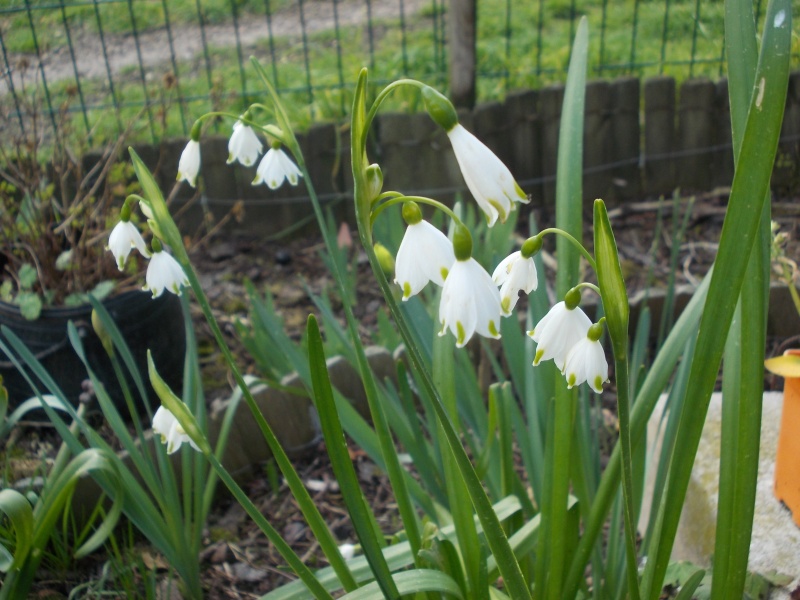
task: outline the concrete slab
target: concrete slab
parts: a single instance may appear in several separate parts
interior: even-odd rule
[[[774,571],[794,577],[794,581],[789,587],[773,591],[771,599],[788,599],[790,591],[800,585],[800,528],[795,525],[788,510],[776,500],[773,494],[774,466],[783,397],[781,392],[767,392],[764,397],[762,416],[762,429],[755,515],[749,562],[749,570],[764,573]],[[722,394],[716,393],[712,397],[689,487],[672,555],[672,560],[687,560],[702,566],[709,566],[711,562],[716,524],[719,481],[720,442]],[[645,489],[645,502],[639,524],[641,531],[646,527],[657,465],[655,461],[660,452],[661,442],[659,423],[664,410],[665,397],[661,397],[648,425],[648,473]]]

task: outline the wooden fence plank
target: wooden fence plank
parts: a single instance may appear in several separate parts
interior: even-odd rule
[[[645,192],[652,196],[670,193],[676,185],[674,174],[674,164],[671,154],[675,148],[675,80],[670,77],[658,77],[645,81]]]
[[[634,77],[618,78],[611,83],[610,96],[612,117],[611,130],[612,141],[610,154],[606,159],[615,165],[611,173],[611,186],[608,201],[628,201],[642,199],[642,182],[640,164],[641,143],[640,104],[640,94],[641,84],[639,79]]]
[[[689,191],[702,190],[707,188],[712,167],[712,156],[715,96],[715,88],[713,82],[706,80],[688,80],[681,85],[678,115],[678,148],[679,155],[676,159],[677,184],[683,189]]]
[[[509,166],[523,189],[530,194],[534,203],[541,201],[543,192],[541,184],[538,180],[542,174],[541,146],[539,145],[541,125],[538,102],[539,102],[539,93],[533,89],[509,94],[505,103],[511,127],[509,145],[514,156],[513,165]]]

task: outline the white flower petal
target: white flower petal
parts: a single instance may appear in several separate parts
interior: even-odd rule
[[[537,288],[538,282],[536,267],[533,258],[524,258],[519,250],[510,255],[500,263],[493,273],[492,278],[495,283],[501,286],[500,293],[504,316],[509,316],[517,304],[520,290],[527,294]]]
[[[421,221],[407,227],[396,258],[395,273],[395,283],[399,284],[403,291],[403,300],[407,300],[412,296],[418,293],[431,281],[440,286],[444,285],[448,270],[456,263],[452,244],[448,238],[439,230],[426,221]]]
[[[252,184],[257,185],[263,182],[267,184],[270,189],[276,190],[283,184],[284,180],[288,180],[291,185],[297,185],[299,178],[303,176],[300,170],[281,148],[270,148],[262,159],[258,167],[256,176]]]
[[[566,354],[577,342],[586,337],[591,322],[579,306],[572,310],[568,309],[563,301],[554,305],[529,334],[538,345],[533,364],[537,365],[543,360],[553,359],[557,367],[563,372]]]
[[[161,442],[167,444],[167,453],[172,454],[180,448],[181,444],[187,442],[196,450],[200,450],[198,447],[181,426],[174,414],[162,405],[157,410],[153,418],[153,422],[152,426],[153,432],[160,436]]]
[[[178,168],[177,181],[187,181],[192,187],[196,187],[196,179],[199,172],[201,159],[200,150],[200,142],[193,140],[189,140],[180,157]]]
[[[439,312],[439,319],[442,326],[440,336],[449,329],[457,339],[457,347],[463,347],[475,333],[486,337],[499,338],[499,327],[501,315],[500,295],[489,274],[473,258],[464,261],[456,260],[444,283]]]
[[[233,132],[228,144],[229,156],[227,162],[229,164],[237,160],[243,165],[248,167],[254,164],[263,149],[263,145],[256,134],[251,127],[237,120],[233,127]]]
[[[479,206],[486,215],[490,227],[499,219],[503,223],[510,212],[516,209],[515,202],[528,203],[528,198],[519,187],[509,170],[491,150],[461,125],[457,125],[447,132],[452,145],[462,174],[469,189]]]
[[[171,255],[164,251],[154,253],[149,263],[146,275],[146,284],[143,289],[151,291],[154,298],[158,297],[166,289],[178,295],[181,293],[180,288],[189,285],[189,281],[180,265]]]
[[[145,243],[140,233],[134,224],[129,221],[120,221],[113,229],[109,237],[107,249],[111,251],[114,257],[120,271],[122,271],[132,248],[136,247],[143,256],[148,257],[150,256]]]
[[[597,393],[602,393],[602,384],[608,380],[608,366],[603,348],[599,341],[592,340],[588,337],[584,337],[569,350],[565,359],[564,372],[569,388],[579,385],[585,381]]]

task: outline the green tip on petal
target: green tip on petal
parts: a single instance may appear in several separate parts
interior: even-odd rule
[[[510,312],[511,297],[507,296],[506,296],[501,299],[501,308],[504,313],[506,313]]]
[[[465,342],[466,334],[463,326],[461,322],[456,322],[457,336],[457,344],[461,347]]]
[[[403,202],[402,213],[403,218],[408,225],[414,225],[420,223],[422,220],[422,213],[418,203],[411,201]]]
[[[488,329],[492,336],[496,338],[499,338],[500,336],[495,323],[492,319],[489,322]]]
[[[514,182],[515,190],[518,196],[518,200],[523,203],[529,203],[531,199],[529,195],[525,193],[515,180]]]
[[[576,381],[576,377],[574,373],[572,373],[567,377],[568,389],[570,389],[574,386]]]
[[[594,381],[594,385],[593,386],[595,390],[600,390],[602,389],[603,381],[602,377],[598,375],[596,377]]]
[[[490,205],[496,209],[499,215],[499,219],[501,223],[505,223],[507,219],[508,214],[504,208],[500,203],[495,200],[489,199],[488,201]],[[513,203],[512,208],[513,210]]]
[[[403,299],[406,300],[411,296],[411,287],[409,282],[405,282],[402,287],[403,291]]]
[[[441,267],[440,272],[441,275],[443,280],[447,280],[446,279],[449,273],[449,271],[447,268],[443,267]]]
[[[533,366],[538,366],[544,354],[544,351],[545,350],[541,349],[536,352],[533,362]]]

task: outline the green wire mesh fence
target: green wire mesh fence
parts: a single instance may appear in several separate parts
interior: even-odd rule
[[[141,123],[133,136],[154,142],[167,136],[186,136],[195,116],[211,110],[227,110],[257,100],[261,88],[246,60],[252,54],[265,64],[278,90],[289,96],[299,125],[344,117],[351,102],[347,92],[361,66],[369,67],[376,85],[407,75],[446,88],[448,67],[448,4],[441,0],[5,0],[0,3],[0,128],[21,131],[44,124],[57,127],[68,119],[72,130],[99,143],[120,134],[131,122]],[[476,80],[478,101],[501,99],[510,90],[537,87],[562,80],[568,63],[570,43],[579,17],[587,15],[592,33],[591,72],[596,77],[671,75],[679,79],[724,76],[724,1],[670,0],[476,0],[477,59]],[[767,0],[754,0],[754,15],[761,20]],[[415,97],[398,97],[398,106],[414,109]],[[800,56],[800,44],[795,44],[794,53]]]

